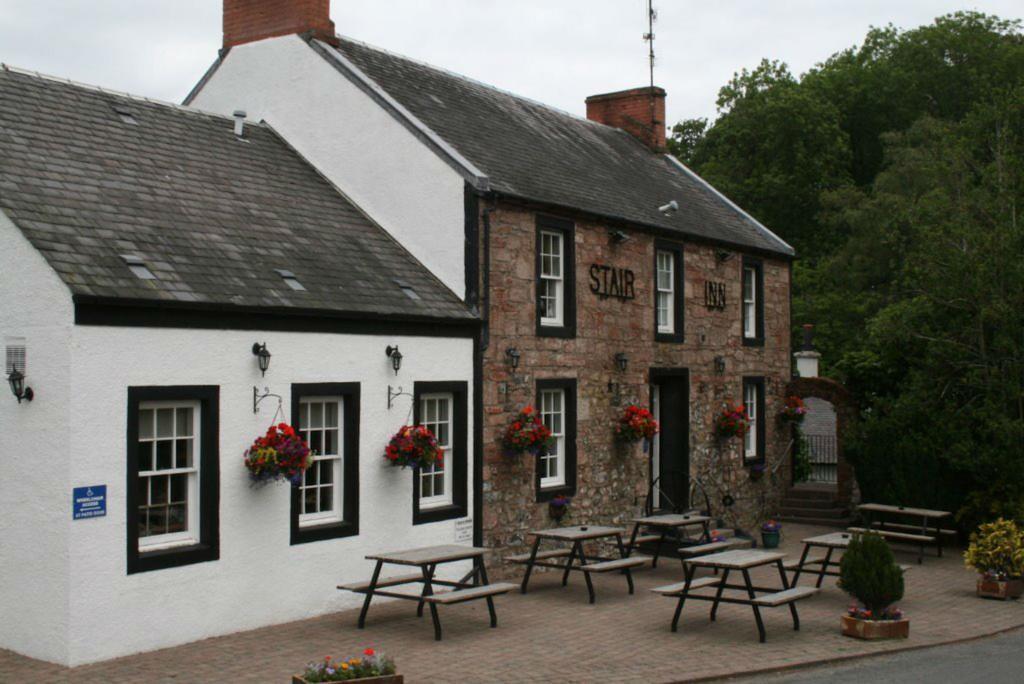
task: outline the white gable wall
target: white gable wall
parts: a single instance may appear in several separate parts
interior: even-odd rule
[[[388,411],[386,399],[389,384],[412,394],[414,381],[465,381],[468,408],[473,407],[473,339],[283,332],[127,328],[78,326],[74,330],[74,410],[71,425],[75,453],[70,475],[76,486],[107,484],[108,516],[72,522],[70,590],[70,665],[76,665],[360,606],[363,596],[336,590],[336,584],[369,579],[374,566],[363,557],[370,553],[455,542],[455,520],[412,525],[412,471],[387,465],[382,455],[387,440],[402,424],[411,423],[411,397],[402,395]],[[126,569],[126,431],[127,387],[151,385],[219,385],[220,560],[127,575]],[[258,416],[252,410],[253,386],[283,396],[283,421],[291,422],[291,383],[360,382],[361,395],[359,474],[360,492],[359,535],[290,546],[290,488],[284,484],[252,489],[243,462],[243,452],[270,424],[278,404],[274,398],[263,400]],[[472,511],[473,411],[467,411],[467,511]],[[265,377],[261,377],[251,346],[265,341],[273,357]],[[384,349],[398,343],[405,358],[396,378]],[[439,575],[458,578],[470,569],[468,563],[439,567]],[[69,519],[69,503],[62,501],[61,514]],[[356,629],[354,624],[338,623],[338,630]],[[389,567],[384,574],[401,574],[401,568]],[[429,634],[429,621],[419,625]]]
[[[464,298],[464,178],[390,114],[297,36],[286,36],[233,47],[191,104],[198,108],[228,114],[242,108],[252,120],[266,120],[309,161],[402,244],[457,295]]]
[[[6,337],[24,338],[27,348],[27,383],[36,393],[36,400],[19,404],[9,389],[4,367],[0,389],[0,432],[3,436],[0,458],[0,605],[4,617],[0,622],[0,646],[42,659],[61,662],[67,660],[68,610],[68,554],[68,532],[71,521],[72,497],[68,469],[73,453],[68,442],[70,362],[70,342],[73,319],[70,291],[15,225],[0,210],[0,365],[4,364],[3,356]]]

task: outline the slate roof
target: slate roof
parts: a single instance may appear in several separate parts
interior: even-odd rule
[[[688,170],[662,154],[655,154],[625,131],[592,122],[452,73],[348,39],[340,38],[337,50],[344,60],[331,60],[343,70],[348,61],[488,177],[490,189],[508,196],[560,206],[695,237],[792,257],[792,248]],[[679,202],[679,212],[666,216],[657,209],[672,200]],[[318,41],[320,52],[333,49]]]
[[[0,72],[0,207],[18,226],[76,296],[326,312],[415,319],[475,319],[455,295],[309,165],[268,126],[247,123],[244,142],[234,136],[233,119],[3,68]],[[122,255],[139,256],[156,278],[143,281],[134,275]],[[306,291],[293,290],[277,271],[291,271]],[[419,299],[409,297],[399,283],[410,286]]]

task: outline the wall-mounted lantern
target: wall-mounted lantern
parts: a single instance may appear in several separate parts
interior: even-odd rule
[[[252,347],[252,352],[258,359],[259,369],[261,370],[261,374],[264,376],[270,365],[271,354],[267,348],[266,343],[254,343]]]
[[[629,240],[630,236],[622,230],[609,230],[609,236],[610,240],[613,245],[618,245],[623,243]]]
[[[510,347],[505,352],[508,362],[514,372],[518,368],[521,356],[520,352],[514,347]]]
[[[717,374],[723,374],[726,369],[726,362],[724,356],[716,356],[714,359],[714,369]]]
[[[393,346],[389,345],[386,349],[386,355],[391,359],[392,367],[396,376],[397,376],[401,367],[403,356],[400,352],[397,345]]]
[[[620,372],[625,372],[628,367],[628,357],[626,353],[622,352],[617,352],[614,357],[614,360],[617,367]]]
[[[10,385],[12,392],[17,399],[19,404],[24,400],[31,402],[34,397],[34,393],[31,388],[25,386],[25,375],[16,368],[12,368],[8,376],[8,381]]]
[[[720,264],[730,260],[733,256],[733,253],[727,250],[721,249],[715,250],[716,261]]]

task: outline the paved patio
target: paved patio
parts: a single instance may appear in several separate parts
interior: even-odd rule
[[[911,639],[870,644],[840,636],[838,622],[850,600],[827,577],[821,594],[799,603],[801,632],[793,632],[786,608],[764,610],[769,642],[760,645],[749,607],[723,604],[715,624],[707,620],[708,603],[688,603],[676,635],[668,630],[675,601],[652,594],[647,588],[682,579],[679,563],[669,558],[657,569],[636,572],[637,594],[629,597],[621,576],[596,576],[597,604],[588,606],[582,577],[575,573],[567,590],[560,587],[557,573],[536,574],[526,597],[516,593],[498,599],[499,628],[491,631],[483,601],[443,608],[445,640],[435,643],[428,618],[416,619],[415,605],[404,601],[374,604],[366,630],[355,630],[356,612],[347,611],[267,629],[256,630],[68,670],[0,650],[0,681],[149,682],[284,682],[306,662],[320,657],[354,654],[371,645],[392,655],[409,682],[673,682],[720,677],[956,641],[994,633],[1024,625],[1024,602],[987,601],[974,597],[974,575],[963,567],[957,550],[948,548],[945,559],[926,557],[924,566],[917,566],[911,553],[896,555],[901,562],[915,564],[907,575],[905,600],[900,603],[911,618]],[[803,537],[830,531],[820,527],[787,525],[782,549],[795,558]],[[753,579],[778,580],[765,570],[756,570]]]

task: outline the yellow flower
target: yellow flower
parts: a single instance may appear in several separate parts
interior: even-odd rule
[[[349,665],[350,664],[342,662],[344,663],[341,663],[341,669],[345,670],[349,669]]]

